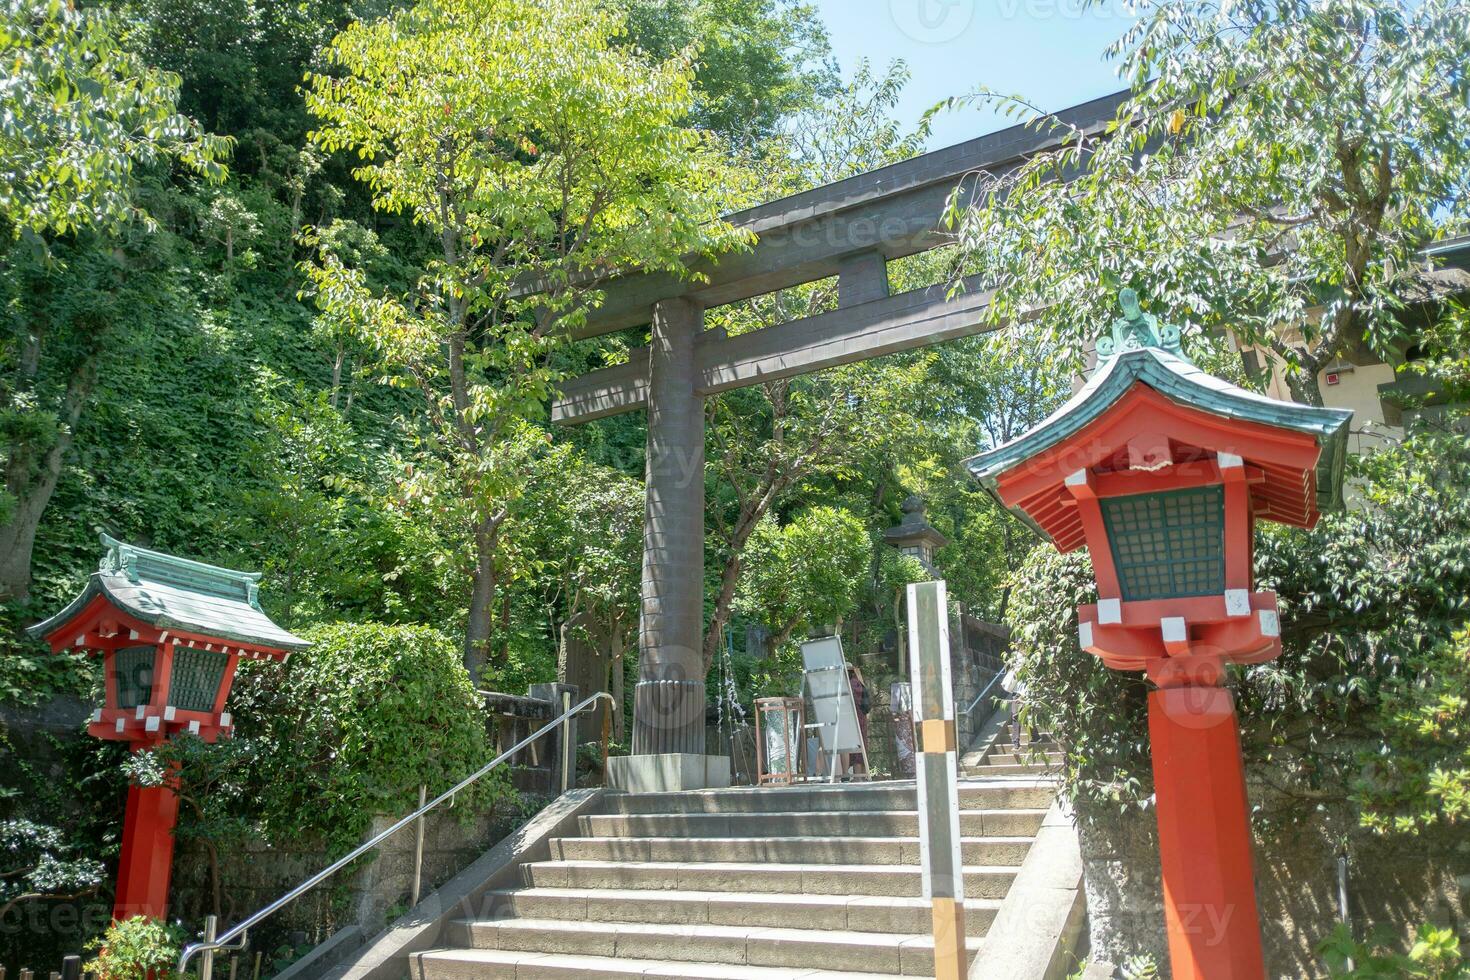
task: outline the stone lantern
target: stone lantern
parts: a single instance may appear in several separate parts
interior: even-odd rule
[[[931,575],[937,574],[934,559],[934,552],[949,543],[947,539],[927,522],[925,501],[917,495],[909,495],[901,505],[904,515],[900,524],[884,532],[884,540],[903,554],[917,559]]]
[[[1148,698],[1161,862],[1173,975],[1176,980],[1262,978],[1264,965],[1252,874],[1250,830],[1234,701],[1225,683],[1228,665],[1266,662],[1281,654],[1276,595],[1254,588],[1252,532],[1257,519],[1310,528],[1323,510],[1340,504],[1349,411],[1272,400],[1206,374],[1182,355],[1179,331],[1142,312],[1133,290],[1122,291],[1123,315],[1098,345],[1099,364],[1092,378],[1071,400],[1027,434],[968,461],[970,472],[1006,506],[1065,552],[1086,546],[1092,558],[1100,601],[1078,608],[1080,646],[1116,670],[1143,671],[1154,687]]]
[[[186,731],[211,743],[234,729],[225,704],[239,660],[282,660],[310,644],[275,625],[258,607],[258,574],[229,570],[125,544],[103,534],[104,556],[82,592],[65,609],[27,631],[46,640],[53,651],[82,650],[102,658],[106,701],[92,715],[87,732],[97,738],[127,742],[132,751],[144,750]],[[129,788],[114,912],[116,920],[141,914],[163,919],[166,912],[178,799],[172,786]]]

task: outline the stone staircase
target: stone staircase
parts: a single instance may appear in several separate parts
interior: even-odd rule
[[[961,778],[1008,775],[1044,776],[1057,774],[1062,761],[1060,746],[1047,735],[1039,735],[1035,740],[1023,731],[1020,752],[1015,752],[1011,740],[1011,722],[1005,721],[994,728],[994,735],[985,739],[961,759]]]
[[[598,813],[579,818],[579,836],[552,839],[550,859],[521,865],[521,885],[488,894],[479,917],[454,922],[441,936],[442,948],[412,955],[415,980],[656,976],[702,978],[823,978],[934,975],[930,908],[921,893],[915,788],[912,782],[606,795]],[[1000,760],[1002,752],[973,767],[980,775],[960,781],[968,947],[974,957],[1055,796],[1054,784],[1034,766]]]

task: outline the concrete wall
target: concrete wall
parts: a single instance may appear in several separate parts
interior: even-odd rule
[[[1462,934],[1470,927],[1470,839],[1461,830],[1390,841],[1355,833],[1349,838],[1349,907],[1355,932],[1360,938],[1374,926],[1387,926],[1406,937],[1423,921],[1455,925]],[[1091,941],[1095,957],[1119,963],[1138,953],[1152,953],[1168,975],[1154,811],[1104,812],[1088,809],[1079,822]],[[1257,830],[1255,874],[1269,977],[1293,980],[1326,976],[1314,949],[1337,923],[1337,858],[1339,837],[1320,821],[1310,819],[1283,831],[1275,827],[1266,835]]]

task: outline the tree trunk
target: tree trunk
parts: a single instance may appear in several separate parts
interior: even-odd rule
[[[83,408],[90,395],[96,374],[95,361],[90,359],[82,363],[72,380],[62,404],[60,429],[51,445],[37,462],[32,449],[22,444],[13,445],[5,474],[5,489],[16,501],[12,521],[0,527],[0,599],[22,601],[28,598],[34,545],[40,521],[57,485],[62,467]]]
[[[1295,373],[1284,373],[1284,380],[1294,400],[1302,404],[1320,407],[1324,404],[1317,376],[1317,362],[1304,359],[1300,370]]]
[[[475,533],[476,565],[472,581],[472,592],[468,615],[464,651],[464,663],[473,684],[479,686],[484,665],[488,659],[492,628],[496,581],[494,561],[498,543],[498,522],[485,522]]]
[[[732,551],[726,561],[722,571],[719,590],[716,597],[708,627],[704,638],[703,659],[706,674],[711,667],[717,654],[723,637],[723,631],[731,616],[734,596],[741,566],[741,552],[744,542],[738,547],[732,546]]]
[[[334,410],[338,409],[341,384],[342,370],[345,358],[345,347],[339,346],[336,350],[332,366],[329,401],[330,407]]]
[[[728,556],[721,574],[721,581],[703,643],[703,664],[706,675],[712,666],[723,639],[723,630],[731,618],[734,597],[738,584],[743,550],[757,526],[782,492],[794,482],[794,472],[772,480],[760,488],[759,495],[752,498],[740,515],[730,535]]]
[[[18,498],[12,521],[0,528],[0,599],[24,601],[28,596],[31,579],[31,565],[35,539],[41,518],[55,488],[59,471],[59,462],[55,472],[43,471],[20,493],[10,490]]]

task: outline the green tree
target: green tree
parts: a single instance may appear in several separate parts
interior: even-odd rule
[[[798,629],[838,624],[854,608],[871,550],[871,543],[862,521],[852,513],[826,506],[814,506],[798,513],[784,526],[768,515],[751,537],[737,599],[741,611],[770,628],[772,649],[782,647]]]
[[[997,179],[977,178],[952,197],[950,215],[965,265],[984,272],[998,292],[992,314],[1013,321],[1034,308],[1047,331],[1077,348],[1101,332],[1118,288],[1132,285],[1175,321],[1209,330],[1227,328],[1283,365],[1296,399],[1320,405],[1316,373],[1342,354],[1369,343],[1383,350],[1401,331],[1396,317],[1406,284],[1424,270],[1415,250],[1470,215],[1470,82],[1462,68],[1470,58],[1470,7],[1462,0],[1250,0],[1234,3],[1163,0],[1130,29],[1113,50],[1134,93],[1104,134],[1085,134],[1010,98],[1000,104],[1065,138],[1065,145]],[[986,91],[954,102],[997,100]]]
[[[149,788],[171,784],[180,801],[180,818],[173,833],[177,841],[198,841],[208,855],[211,910],[214,915],[224,915],[220,852],[245,842],[252,834],[248,794],[249,767],[254,760],[255,746],[250,739],[225,738],[212,745],[195,736],[180,734],[146,751],[130,754],[123,767],[131,783]]]
[[[622,28],[618,17],[589,0],[523,1],[426,0],[411,9],[347,28],[324,54],[335,74],[312,74],[306,100],[323,127],[313,137],[324,150],[357,153],[356,176],[367,184],[380,211],[403,214],[434,236],[437,252],[405,294],[375,291],[360,268],[350,267],[328,249],[307,270],[319,308],[372,343],[385,378],[423,393],[422,449],[445,479],[440,488],[467,501],[460,512],[473,563],[465,648],[465,662],[476,677],[488,653],[501,532],[536,454],[537,439],[522,421],[541,413],[554,376],[548,357],[588,302],[587,274],[621,264],[677,271],[681,256],[724,240],[711,176],[720,170],[700,135],[681,126],[691,99],[691,67],[686,57],[657,64],[612,43]]]
[[[993,498],[972,481],[954,478],[962,459],[981,450],[1003,444],[1038,424],[1069,395],[1068,374],[1056,346],[1038,329],[1027,327],[962,339],[938,346],[928,375],[932,409],[925,421],[934,433],[930,451],[907,460],[901,472],[904,485],[924,496],[930,519],[950,540],[937,559],[952,595],[964,600],[973,610],[998,622],[1005,618],[1015,572],[1037,541],[1036,535],[1002,509]]]
[[[7,66],[5,120],[0,129],[0,248],[10,287],[15,266],[46,267],[58,285],[70,275],[110,275],[119,288],[138,256],[123,239],[144,234],[156,224],[143,203],[150,177],[174,162],[210,180],[221,180],[228,140],[207,134],[177,110],[179,78],[148,66],[118,42],[118,23],[103,11],[77,9],[59,0],[9,0],[0,7],[0,58]],[[68,303],[51,318],[30,317],[25,308],[11,305],[0,354],[0,427],[5,486],[0,496],[0,598],[24,599],[29,591],[35,537],[112,338],[131,319],[125,310],[110,309],[104,292],[88,304]]]
[[[1377,710],[1377,723],[1390,750],[1390,755],[1364,753],[1364,766],[1353,793],[1362,804],[1362,823],[1382,832],[1414,832],[1430,826],[1459,824],[1470,818],[1470,633],[1462,630],[1427,657],[1414,673],[1391,679]]]
[[[6,915],[16,906],[29,900],[75,898],[95,892],[103,879],[103,868],[100,861],[81,855],[77,846],[66,840],[60,829],[21,818],[0,820],[0,890],[0,918]]]
[[[834,73],[826,32],[812,5],[800,0],[624,0],[628,9],[627,24],[629,40],[661,60],[691,48],[697,49],[696,93],[690,119],[695,126],[717,132],[739,150],[754,150],[777,134],[785,120],[807,108],[832,87]]]
[[[790,379],[781,379],[706,400],[710,452],[708,467],[715,480],[709,514],[713,522],[719,573],[702,652],[708,668],[722,645],[742,573],[744,550],[758,526],[806,482],[818,477],[846,476],[900,456],[922,430],[927,358],[923,356],[872,361]],[[772,185],[792,193],[912,156],[922,147],[923,131],[905,134],[890,116],[908,75],[900,63],[878,77],[863,63],[850,83],[795,122],[781,163],[772,163],[759,184],[767,194]],[[836,304],[836,280],[828,280],[715,311],[710,320],[732,336],[830,309]]]
[[[540,462],[531,478],[526,497],[509,526],[507,537],[520,550],[538,556],[533,580],[555,636],[557,678],[580,684],[587,677],[596,687],[581,692],[584,697],[596,690],[611,692],[615,703],[614,738],[621,741],[624,729],[624,680],[627,653],[635,648],[638,624],[644,511],[645,504],[642,483],[611,468],[589,463],[568,446],[560,446]]]

